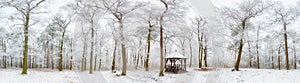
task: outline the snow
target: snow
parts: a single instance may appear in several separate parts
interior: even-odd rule
[[[176,52],[174,53],[173,53],[169,55],[168,55],[164,58],[187,58],[181,54],[177,52]]]
[[[21,69],[0,69],[0,83],[80,83],[80,81],[76,73],[72,71],[66,71],[60,72],[52,70],[46,69],[39,69],[33,70],[29,69],[27,73],[29,74],[25,75],[22,75],[21,73]]]
[[[184,73],[177,74],[169,73],[165,73],[165,76],[161,77],[158,76],[158,70],[151,71],[137,70],[128,70],[126,76],[116,76],[122,72],[118,71],[114,74],[110,71],[96,71],[92,74],[89,74],[88,71],[84,72],[76,71],[64,71],[60,72],[55,70],[45,69],[29,69],[28,75],[20,75],[21,69],[0,69],[0,83],[296,83],[300,81],[300,70],[285,70],[263,69],[239,69],[242,71],[231,71],[225,68],[226,69],[218,69],[214,71],[197,71],[194,69],[188,69],[188,72]]]

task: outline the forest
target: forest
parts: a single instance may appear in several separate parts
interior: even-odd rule
[[[214,14],[210,17],[206,17],[197,11],[185,0],[68,0],[64,3],[55,2],[55,0],[0,0],[0,69],[17,69],[24,75],[31,73],[26,72],[31,69],[49,69],[61,71],[67,70],[78,71],[88,71],[90,75],[97,71],[113,71],[120,70],[122,76],[127,76],[127,70],[131,71],[136,70],[151,71],[155,70],[158,76],[164,76],[165,57],[172,53],[177,52],[187,57],[187,68],[229,68],[233,71],[239,71],[243,68],[286,70],[295,70],[299,68],[300,58],[300,46],[300,24],[299,20],[300,12],[300,1],[286,4],[279,1],[269,0],[242,0],[231,6],[214,7]]]

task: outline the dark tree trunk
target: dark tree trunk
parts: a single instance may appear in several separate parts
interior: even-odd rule
[[[150,21],[148,21],[148,25],[149,23],[148,27],[149,29],[148,30],[147,43],[147,54],[145,63],[145,67],[146,71],[149,71],[149,60],[151,45],[151,35],[152,29],[152,25]]]
[[[72,70],[73,64],[73,56],[71,56],[70,60],[71,58],[70,63],[70,68],[68,69]],[[72,53],[72,52],[71,51],[71,53]]]
[[[237,61],[235,65],[235,70],[238,71],[239,71],[239,66],[241,58],[243,47],[243,39],[240,39],[239,49],[238,54]]]
[[[207,46],[205,46],[204,51],[204,59],[205,67],[208,67],[207,58]]]
[[[280,46],[278,49],[278,68],[280,71],[281,67],[281,61],[280,50]]]
[[[117,44],[117,40],[115,40],[114,48],[113,53],[113,55],[112,66],[111,70],[114,71],[115,69],[115,65],[116,53]]]
[[[284,28],[283,26],[284,30],[284,42],[285,48],[286,62],[286,69],[289,70],[290,69],[289,64],[289,60],[288,47],[288,41],[286,40],[288,40],[287,36],[287,32],[286,28],[287,24],[284,24]]]
[[[242,36],[239,42],[238,55],[237,60],[235,66],[235,70],[238,71],[239,71],[239,67],[242,54],[244,42],[243,40],[244,32],[246,25],[247,18],[245,18],[242,22],[241,26],[242,24]]]
[[[30,15],[28,12],[25,16],[25,20],[24,31],[24,43],[23,47],[24,45],[23,56],[23,65],[22,74],[27,74],[28,64],[27,60],[28,56],[28,33],[29,29],[28,31],[29,25],[29,21]]]
[[[91,38],[91,42],[90,55],[90,64],[89,73],[92,74],[93,72],[93,52],[94,48],[93,50],[94,46],[94,34],[93,21],[91,21],[92,26],[91,31],[92,29]],[[95,61],[96,63],[96,60]]]
[[[256,47],[257,61],[257,65],[258,69],[260,69],[260,65],[259,52],[259,48],[258,41],[259,43],[258,39],[259,41],[259,36],[260,26],[257,31],[257,38],[256,43]]]
[[[50,56],[49,58],[50,54],[49,43],[48,37],[47,37],[46,50],[46,68],[49,68],[49,66]]]
[[[294,69],[297,69],[297,58],[296,51],[295,42],[293,47],[294,53]]]
[[[60,48],[59,59],[58,70],[61,71],[63,70],[63,64],[62,66],[63,59],[63,55],[62,57],[63,53],[63,46],[64,42],[63,39],[65,35],[65,27],[64,30],[63,30],[61,38],[62,38],[60,42]]]

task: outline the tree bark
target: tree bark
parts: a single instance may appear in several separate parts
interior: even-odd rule
[[[237,61],[235,65],[235,70],[238,71],[239,71],[239,66],[241,58],[243,47],[243,39],[240,39],[239,49],[238,54]]]
[[[70,68],[68,69],[72,70],[73,64],[73,56],[71,56],[70,59],[71,59],[70,62]],[[72,53],[72,52],[71,51],[71,53]]]
[[[30,15],[28,12],[25,16],[25,20],[24,31],[24,43],[23,47],[24,45],[23,56],[23,65],[22,74],[27,74],[28,64],[27,60],[28,56],[28,33],[29,29],[28,31],[29,25],[29,21]]]
[[[202,69],[203,62],[202,64],[203,60],[202,62],[203,58],[203,43],[202,45],[203,39],[203,35],[202,33],[200,37],[200,29],[199,28],[201,27],[198,27],[198,42],[199,44],[198,48],[198,52],[199,58],[198,56],[199,60],[199,64],[198,64],[200,69],[201,67]]]
[[[257,61],[257,68],[260,69],[260,65],[259,52],[259,45],[258,44],[259,40],[258,42],[259,36],[259,34],[260,26],[257,31],[257,38],[256,43],[256,47]]]
[[[205,46],[204,51],[204,59],[205,67],[208,67],[207,58],[207,46]]]
[[[125,39],[123,32],[124,33],[123,27],[124,29],[123,24],[123,20],[122,22],[123,18],[120,18],[124,16],[121,15],[119,19],[119,26],[120,30],[121,44],[122,59],[122,71],[121,75],[125,76],[126,75],[127,65],[127,60],[126,51],[125,42],[126,44]]]
[[[97,58],[98,56],[96,54],[94,61],[94,71],[98,70],[97,69]]]
[[[289,60],[288,47],[288,43],[287,32],[286,28],[287,24],[283,24],[284,32],[284,42],[285,48],[286,62],[286,69],[289,70],[290,69],[289,64]]]
[[[117,41],[116,39],[115,41],[113,53],[112,64],[111,72],[112,70],[112,73],[115,69],[115,65],[116,55]]]
[[[50,52],[49,43],[50,39],[49,41],[47,36],[46,50],[46,68],[49,68],[49,64],[50,62],[49,63],[50,59]]]
[[[191,42],[192,44],[191,39],[189,39],[189,43],[190,53],[190,62],[189,66],[191,69],[192,63],[192,58],[193,60],[192,54],[193,56],[193,52],[192,49],[193,51],[192,47]]]
[[[86,50],[87,47],[86,44],[87,37],[86,39],[86,34],[84,34],[84,38],[85,36],[84,41],[83,51],[82,58],[82,66],[81,71],[85,71],[86,69],[86,56],[85,58]]]
[[[271,53],[271,57],[272,69],[275,69],[274,61],[274,57],[273,52],[274,52],[272,48]]]
[[[297,69],[297,58],[296,51],[295,42],[293,46],[294,54],[294,69]]]
[[[251,69],[252,67],[252,53],[251,55],[252,51],[251,53],[251,47],[250,42],[248,42],[248,46],[249,54],[249,65]]]
[[[63,64],[62,66],[63,59],[63,55],[62,57],[63,53],[63,46],[64,42],[63,39],[65,35],[65,28],[64,26],[64,30],[63,30],[61,38],[62,38],[60,42],[60,48],[59,59],[59,63],[58,70],[61,71],[63,70]]]
[[[281,61],[280,50],[280,46],[278,49],[278,68],[280,71],[281,67]]]
[[[93,52],[94,48],[93,50],[94,44],[94,33],[93,20],[91,22],[92,27],[91,28],[92,33],[91,34],[91,42],[90,55],[90,66],[89,71],[90,69],[89,73],[92,74],[93,72]],[[96,61],[96,60],[95,59],[95,61]]]
[[[6,61],[6,43],[4,37],[2,40],[2,47],[3,55],[2,53],[3,59],[3,64],[4,68],[7,68]],[[0,63],[0,65],[1,65],[1,64]]]
[[[160,19],[160,71],[159,76],[164,76],[164,70],[163,72],[164,68],[164,56],[163,53],[164,55],[163,51],[163,47],[164,49],[163,44],[163,27],[162,23],[163,19],[163,16],[161,16]]]
[[[238,71],[239,71],[239,67],[242,54],[243,49],[244,41],[243,42],[244,31],[246,27],[246,23],[247,19],[246,17],[242,22],[241,26],[242,24],[242,33],[239,44],[239,49],[238,47],[239,51],[238,49],[238,55],[237,60],[235,66],[235,70]]]
[[[150,21],[148,21],[149,26],[148,24],[148,30],[147,43],[147,54],[145,63],[145,67],[146,71],[149,71],[149,60],[151,45],[151,37],[152,27],[153,27]]]

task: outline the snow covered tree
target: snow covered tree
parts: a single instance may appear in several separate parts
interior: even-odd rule
[[[103,6],[98,5],[97,7],[103,9],[107,11],[113,16],[115,20],[118,24],[119,29],[118,31],[120,38],[122,54],[122,74],[120,75],[126,75],[127,63],[126,47],[125,36],[126,34],[124,32],[124,21],[127,15],[138,8],[142,6],[141,4],[137,2],[133,2],[128,0],[102,0]],[[137,4],[132,4],[132,3],[136,3]]]
[[[202,68],[203,56],[204,42],[203,44],[204,36],[204,27],[206,27],[206,22],[204,18],[200,16],[195,17],[192,21],[193,23],[193,24],[195,27],[196,28],[192,30],[194,30],[193,32],[197,35],[198,47],[198,63],[199,61],[198,66],[200,68]]]
[[[276,5],[276,6],[273,7],[273,11],[271,15],[275,17],[272,21],[278,23],[282,24],[283,31],[282,32],[282,33],[284,37],[284,44],[285,56],[286,60],[285,60],[286,65],[286,69],[288,70],[290,69],[289,58],[289,53],[288,49],[289,51],[288,40],[288,35],[287,26],[294,23],[295,21],[299,16],[299,14],[297,14],[297,9],[296,11],[295,7],[291,6],[288,7],[283,5],[283,4],[278,2]]]
[[[5,6],[11,7],[15,8],[18,12],[18,13],[22,13],[21,14],[23,18],[24,19],[20,19],[23,21],[24,35],[24,41],[23,58],[23,67],[22,74],[27,74],[28,62],[27,63],[28,51],[28,31],[30,30],[28,30],[30,26],[34,24],[35,23],[31,24],[30,20],[31,16],[35,14],[39,14],[41,12],[37,11],[37,10],[41,7],[42,3],[46,1],[47,0],[27,0],[21,1],[11,0],[7,0],[2,2],[6,4]]]
[[[232,21],[231,26],[231,35],[235,38],[236,38],[235,42],[238,46],[238,54],[234,70],[239,71],[239,67],[243,50],[245,39],[245,32],[249,26],[250,19],[254,18],[262,14],[265,10],[271,6],[271,5],[264,3],[264,1],[258,0],[244,0],[240,3],[239,3],[237,8],[234,8],[224,7],[222,12],[225,17],[229,19],[229,21]]]
[[[71,22],[71,18],[66,18],[65,20],[61,14],[57,14],[54,18],[53,16],[52,23],[52,27],[57,27],[58,31],[59,31],[61,36],[60,38],[60,42],[59,46],[60,44],[59,59],[58,67],[59,71],[62,71],[63,69],[63,64],[62,66],[63,62],[63,52],[64,40],[66,29],[70,23]]]

